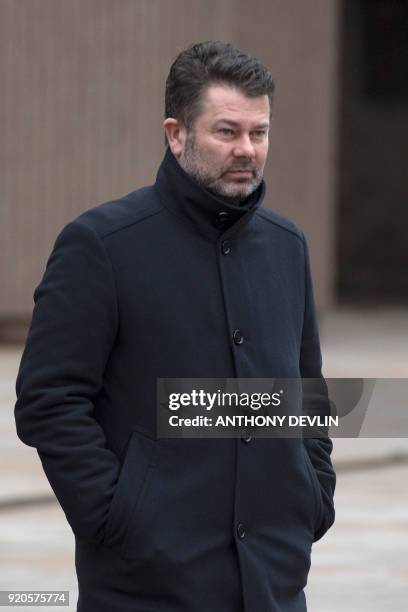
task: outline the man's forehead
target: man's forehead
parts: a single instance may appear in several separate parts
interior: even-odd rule
[[[239,89],[231,86],[214,84],[209,86],[203,93],[202,104],[202,113],[215,122],[224,118],[238,121],[241,119],[249,118],[262,123],[268,123],[270,110],[269,105],[269,99],[267,95],[251,97],[247,95]]]

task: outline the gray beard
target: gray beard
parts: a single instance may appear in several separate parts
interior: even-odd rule
[[[249,194],[238,196],[232,196],[226,195],[223,191],[216,188],[212,188],[207,186],[204,181],[200,181],[198,177],[191,175],[198,184],[207,191],[211,194],[215,196],[225,202],[232,205],[243,206],[250,200],[257,188],[257,185]]]
[[[259,186],[262,180],[262,175],[258,175],[252,184],[249,192],[233,196],[225,192],[225,189],[221,188],[217,185],[211,185],[214,179],[200,169],[199,162],[197,162],[198,156],[195,147],[195,140],[194,131],[188,134],[184,152],[178,161],[186,173],[197,182],[200,186],[213,195],[221,199],[227,203],[240,206],[247,204],[253,194]]]
[[[246,195],[238,196],[237,197],[229,196],[219,192],[218,190],[214,190],[205,186],[205,185],[201,184],[201,186],[213,195],[222,200],[226,203],[238,206],[244,206],[250,202],[255,192],[259,185],[254,187],[253,191]]]

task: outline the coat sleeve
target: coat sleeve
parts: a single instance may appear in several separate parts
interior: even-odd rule
[[[116,455],[108,448],[103,430],[95,417],[94,401],[102,387],[104,370],[117,333],[118,317],[113,271],[102,242],[93,230],[77,220],[66,226],[58,236],[41,282],[35,290],[33,315],[16,382],[17,401],[15,407],[15,417],[18,437],[26,444],[36,448],[46,475],[75,535],[89,541],[102,542],[104,533],[104,526],[120,469],[120,464]]]
[[[322,362],[319,335],[317,325],[309,256],[306,240],[302,234],[304,251],[305,273],[305,307],[300,362],[300,370],[302,379],[307,379],[303,382],[304,404],[304,412],[321,415],[330,415],[331,406],[328,396],[327,386],[322,374]],[[335,518],[334,499],[334,494],[336,483],[336,475],[331,460],[331,455],[333,444],[326,431],[321,430],[318,437],[309,437],[302,439],[320,483],[324,509],[322,522],[315,534],[315,541],[319,540],[326,532],[334,522]]]

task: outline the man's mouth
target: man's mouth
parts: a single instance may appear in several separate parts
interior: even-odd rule
[[[251,178],[253,174],[254,173],[250,170],[246,169],[231,169],[226,172],[226,174],[232,175],[243,178]]]

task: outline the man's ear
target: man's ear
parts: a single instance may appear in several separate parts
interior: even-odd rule
[[[168,143],[171,150],[173,154],[176,158],[180,157],[183,151],[186,137],[186,130],[180,123],[177,119],[173,118],[166,118],[163,123],[166,133]]]

